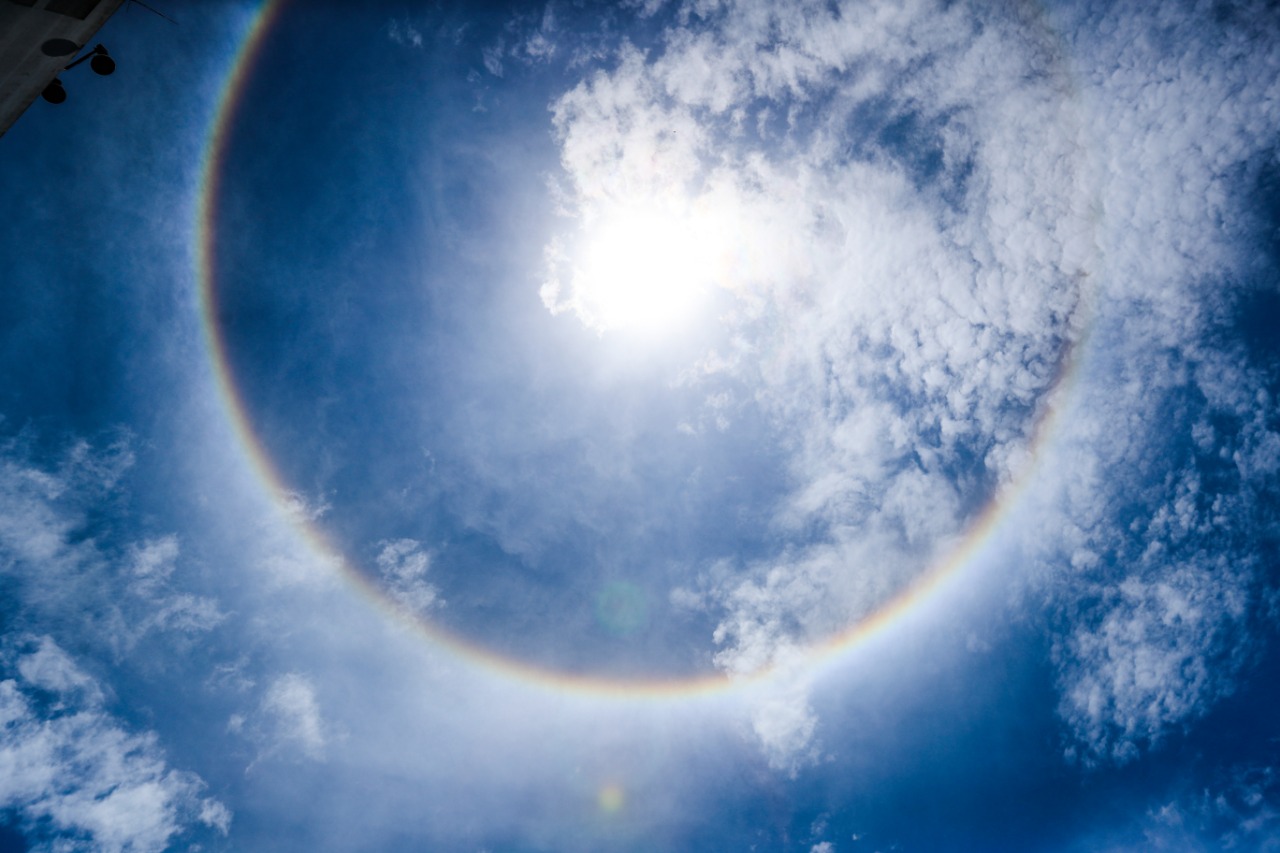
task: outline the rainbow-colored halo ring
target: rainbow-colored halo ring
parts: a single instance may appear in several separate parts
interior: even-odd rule
[[[250,17],[217,102],[205,145],[196,215],[195,263],[204,340],[223,408],[246,457],[273,502],[285,512],[294,497],[255,431],[231,368],[226,342],[218,325],[216,210],[221,188],[220,179],[229,152],[231,128],[266,37],[281,19],[288,0],[267,0]],[[466,663],[521,681],[567,692],[604,696],[663,698],[708,695],[767,681],[776,672],[769,667],[747,676],[731,676],[718,672],[690,677],[623,679],[563,672],[507,657],[425,620],[407,614],[340,551],[316,523],[289,512],[289,516],[309,545],[320,557],[339,566],[346,580],[377,602],[390,617],[408,621],[429,641]],[[944,587],[956,583],[987,544],[1033,477],[1044,449],[1079,373],[1084,334],[1062,357],[1057,378],[1048,392],[1028,449],[1032,462],[1024,465],[1016,481],[999,492],[975,520],[955,549],[881,606],[873,615],[810,647],[804,665],[811,670],[830,665],[899,621],[903,616],[939,594]]]

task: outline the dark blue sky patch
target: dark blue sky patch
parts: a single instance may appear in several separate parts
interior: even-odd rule
[[[822,716],[832,722],[822,730],[823,750],[846,770],[826,776],[803,777],[792,785],[796,801],[810,804],[809,810],[797,810],[796,831],[825,813],[828,839],[839,845],[858,835],[860,844],[907,849],[1049,849],[1053,838],[1066,837],[1096,805],[1096,796],[1079,789],[1072,774],[1051,751],[1060,734],[1052,711],[1053,685],[1044,661],[1044,638],[1037,624],[966,624],[969,617],[960,617],[939,630],[951,638],[946,651],[938,651],[939,638],[909,638],[881,655],[893,663],[879,666],[851,655],[851,674],[844,682],[845,697],[825,691],[819,697],[822,706],[841,704]],[[969,649],[955,639],[970,631],[997,643],[996,650]],[[895,764],[889,755],[910,755],[910,760]],[[929,682],[929,691],[916,685]]]
[[[7,822],[13,818],[6,813],[4,825],[0,825],[0,852],[5,853],[27,853],[29,846],[24,834],[17,828],[16,824],[11,824]]]
[[[9,187],[0,186],[0,192],[19,198],[28,215],[12,223],[14,238],[25,248],[7,268],[6,277],[9,293],[0,312],[0,346],[13,379],[5,387],[5,410],[9,418],[56,418],[59,429],[85,429],[95,422],[123,417],[122,399],[128,396],[120,375],[131,345],[130,334],[137,320],[130,301],[135,292],[132,282],[107,269],[89,241],[110,231],[112,206],[100,198],[63,189],[88,182],[53,163],[71,150],[65,149],[36,164],[21,179],[10,171]],[[55,383],[41,375],[45,366],[61,366]],[[68,239],[78,248],[66,249]]]

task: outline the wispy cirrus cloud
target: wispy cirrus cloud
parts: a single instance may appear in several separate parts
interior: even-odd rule
[[[0,806],[15,813],[36,850],[161,851],[194,827],[203,825],[225,836],[231,823],[231,812],[218,800],[203,796],[206,785],[197,775],[170,767],[154,733],[133,731],[108,711],[105,689],[48,636],[9,635],[4,640],[0,665],[5,676],[0,682]]]
[[[0,449],[0,572],[14,585],[8,603],[15,625],[38,622],[90,640],[122,659],[141,642],[158,634],[193,635],[208,632],[226,617],[212,597],[185,591],[175,577],[179,571],[181,552],[179,537],[169,534],[130,541],[111,530],[97,528],[97,517],[108,513],[118,497],[119,482],[135,461],[127,438],[98,449],[83,441],[73,441],[49,460],[36,459],[29,435],[7,440]]]
[[[1274,850],[1276,829],[1280,822],[1280,775],[1275,767],[1263,761],[1237,763],[1197,778],[1196,784],[1182,783],[1144,808],[1130,821],[1118,826],[1087,833],[1070,849],[1077,850],[1134,851],[1157,850]]]
[[[118,501],[134,457],[128,436],[97,446],[75,439],[52,451],[40,450],[33,434],[24,433],[0,443],[0,575],[6,583],[5,632],[0,648],[0,715],[5,719],[0,744],[0,799],[37,850],[163,850],[184,833],[203,825],[226,835],[232,814],[219,800],[202,796],[206,784],[195,774],[170,768],[156,733],[136,731],[113,713],[114,690],[63,648],[67,643],[102,663],[121,664],[160,637],[180,645],[217,627],[226,618],[215,598],[186,590],[179,538],[173,535],[133,538],[119,518],[127,514]],[[148,654],[149,666],[160,659]]]
[[[387,25],[387,34],[389,39],[396,44],[418,48],[422,48],[424,43],[423,32],[409,20],[392,20]]]

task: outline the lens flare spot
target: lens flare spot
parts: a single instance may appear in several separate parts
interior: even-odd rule
[[[601,811],[607,814],[617,814],[623,808],[625,799],[623,789],[615,783],[608,783],[601,788],[597,797],[598,805]]]
[[[618,637],[627,637],[642,629],[648,622],[648,609],[644,592],[637,585],[624,581],[615,581],[606,585],[597,596],[595,609],[597,620],[602,627],[611,634]]]

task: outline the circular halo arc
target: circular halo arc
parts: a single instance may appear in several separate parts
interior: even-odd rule
[[[658,699],[712,695],[765,683],[778,672],[773,664],[747,675],[707,674],[687,677],[627,679],[563,672],[504,656],[406,611],[395,603],[336,547],[315,523],[285,510],[294,495],[255,432],[235,380],[218,322],[215,212],[221,189],[220,179],[234,120],[264,41],[289,4],[288,0],[265,0],[251,15],[218,97],[204,146],[196,208],[194,259],[202,334],[222,406],[246,459],[274,505],[290,518],[299,534],[319,559],[336,564],[347,581],[389,616],[411,626],[429,640],[469,664],[525,683],[560,692],[630,699]],[[937,561],[870,615],[806,649],[803,668],[812,672],[831,665],[873,637],[885,633],[892,624],[956,580],[975,560],[1031,480],[1078,377],[1089,326],[1086,318],[1075,342],[1067,345],[1054,379],[1044,396],[1027,449],[1029,459],[1013,481],[998,490],[946,557]],[[1089,313],[1088,294],[1081,294],[1081,314]]]

